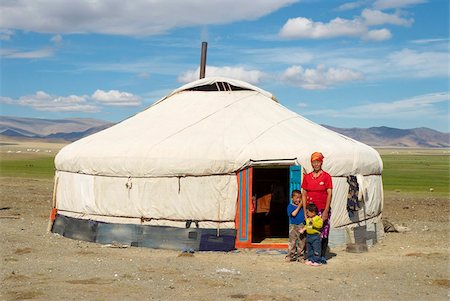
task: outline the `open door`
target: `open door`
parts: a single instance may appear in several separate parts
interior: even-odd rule
[[[237,173],[238,187],[238,198],[236,214],[236,230],[237,228],[236,242],[235,244],[236,248],[246,248],[250,247],[252,240],[252,213],[253,209],[252,196],[252,176],[253,168],[249,167]]]
[[[293,190],[299,190],[301,189],[302,173],[302,167],[299,165],[293,165],[289,167],[290,177],[290,179],[289,184],[290,182],[289,191],[289,196],[291,195]]]
[[[237,173],[237,177],[239,189],[236,216],[236,227],[237,231],[236,240],[236,248],[287,248],[289,230],[289,219],[286,212],[287,205],[291,201],[290,197],[292,190],[301,188],[302,167],[297,165],[279,165],[271,164],[267,165],[251,166]]]

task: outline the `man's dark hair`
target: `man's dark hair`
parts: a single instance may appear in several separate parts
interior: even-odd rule
[[[295,195],[293,194],[297,194],[301,195],[301,191],[297,189],[296,189],[292,191],[291,196],[292,197]]]
[[[309,203],[308,205],[307,203],[306,209],[311,212],[315,212],[313,213],[318,214],[318,210],[317,206],[313,203]]]

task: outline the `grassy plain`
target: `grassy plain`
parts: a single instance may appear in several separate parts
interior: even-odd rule
[[[13,177],[36,178],[48,178],[53,176],[55,171],[53,161],[54,157],[45,156],[45,157],[35,155],[35,158],[17,158],[17,156],[12,156],[2,157],[0,161],[0,172],[1,176],[6,177]]]
[[[383,149],[379,150],[384,164],[383,175],[384,190],[387,191],[423,193],[431,193],[438,194],[442,196],[449,196],[450,174],[450,154],[448,149]]]
[[[56,142],[49,142],[37,140],[14,140],[6,138],[0,142],[0,176],[5,177],[22,178],[40,178],[38,179],[52,178],[55,172],[54,163],[54,158],[56,154],[66,143]]]
[[[411,192],[425,195],[431,192],[436,195],[445,196],[450,195],[449,189],[450,183],[450,150],[446,149],[431,149],[383,148],[378,150],[382,158],[384,167],[383,174],[383,183],[385,192]],[[65,145],[64,143],[47,143],[39,141],[10,141],[0,144],[0,175],[5,177],[50,178],[54,176],[54,157],[59,149]],[[39,152],[35,151],[39,148]]]

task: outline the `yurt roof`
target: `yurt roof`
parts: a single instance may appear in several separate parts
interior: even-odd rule
[[[324,168],[333,176],[343,176],[351,174],[381,174],[382,164],[380,157],[374,149],[366,145],[320,126],[279,104],[272,94],[242,81],[224,78],[205,78],[180,87],[145,110],[109,128],[79,140],[63,148],[56,157],[55,164],[58,170],[96,175],[132,177],[191,176],[223,174],[233,173],[251,163],[261,160],[292,160],[310,170],[309,155],[315,151],[320,151],[325,155]]]

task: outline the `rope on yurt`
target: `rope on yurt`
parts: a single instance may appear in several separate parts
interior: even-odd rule
[[[58,183],[59,177],[57,176],[55,176],[54,189],[53,188],[52,203],[52,207],[51,211],[47,228],[47,232],[51,232],[56,216],[57,211],[56,204],[56,198]]]

